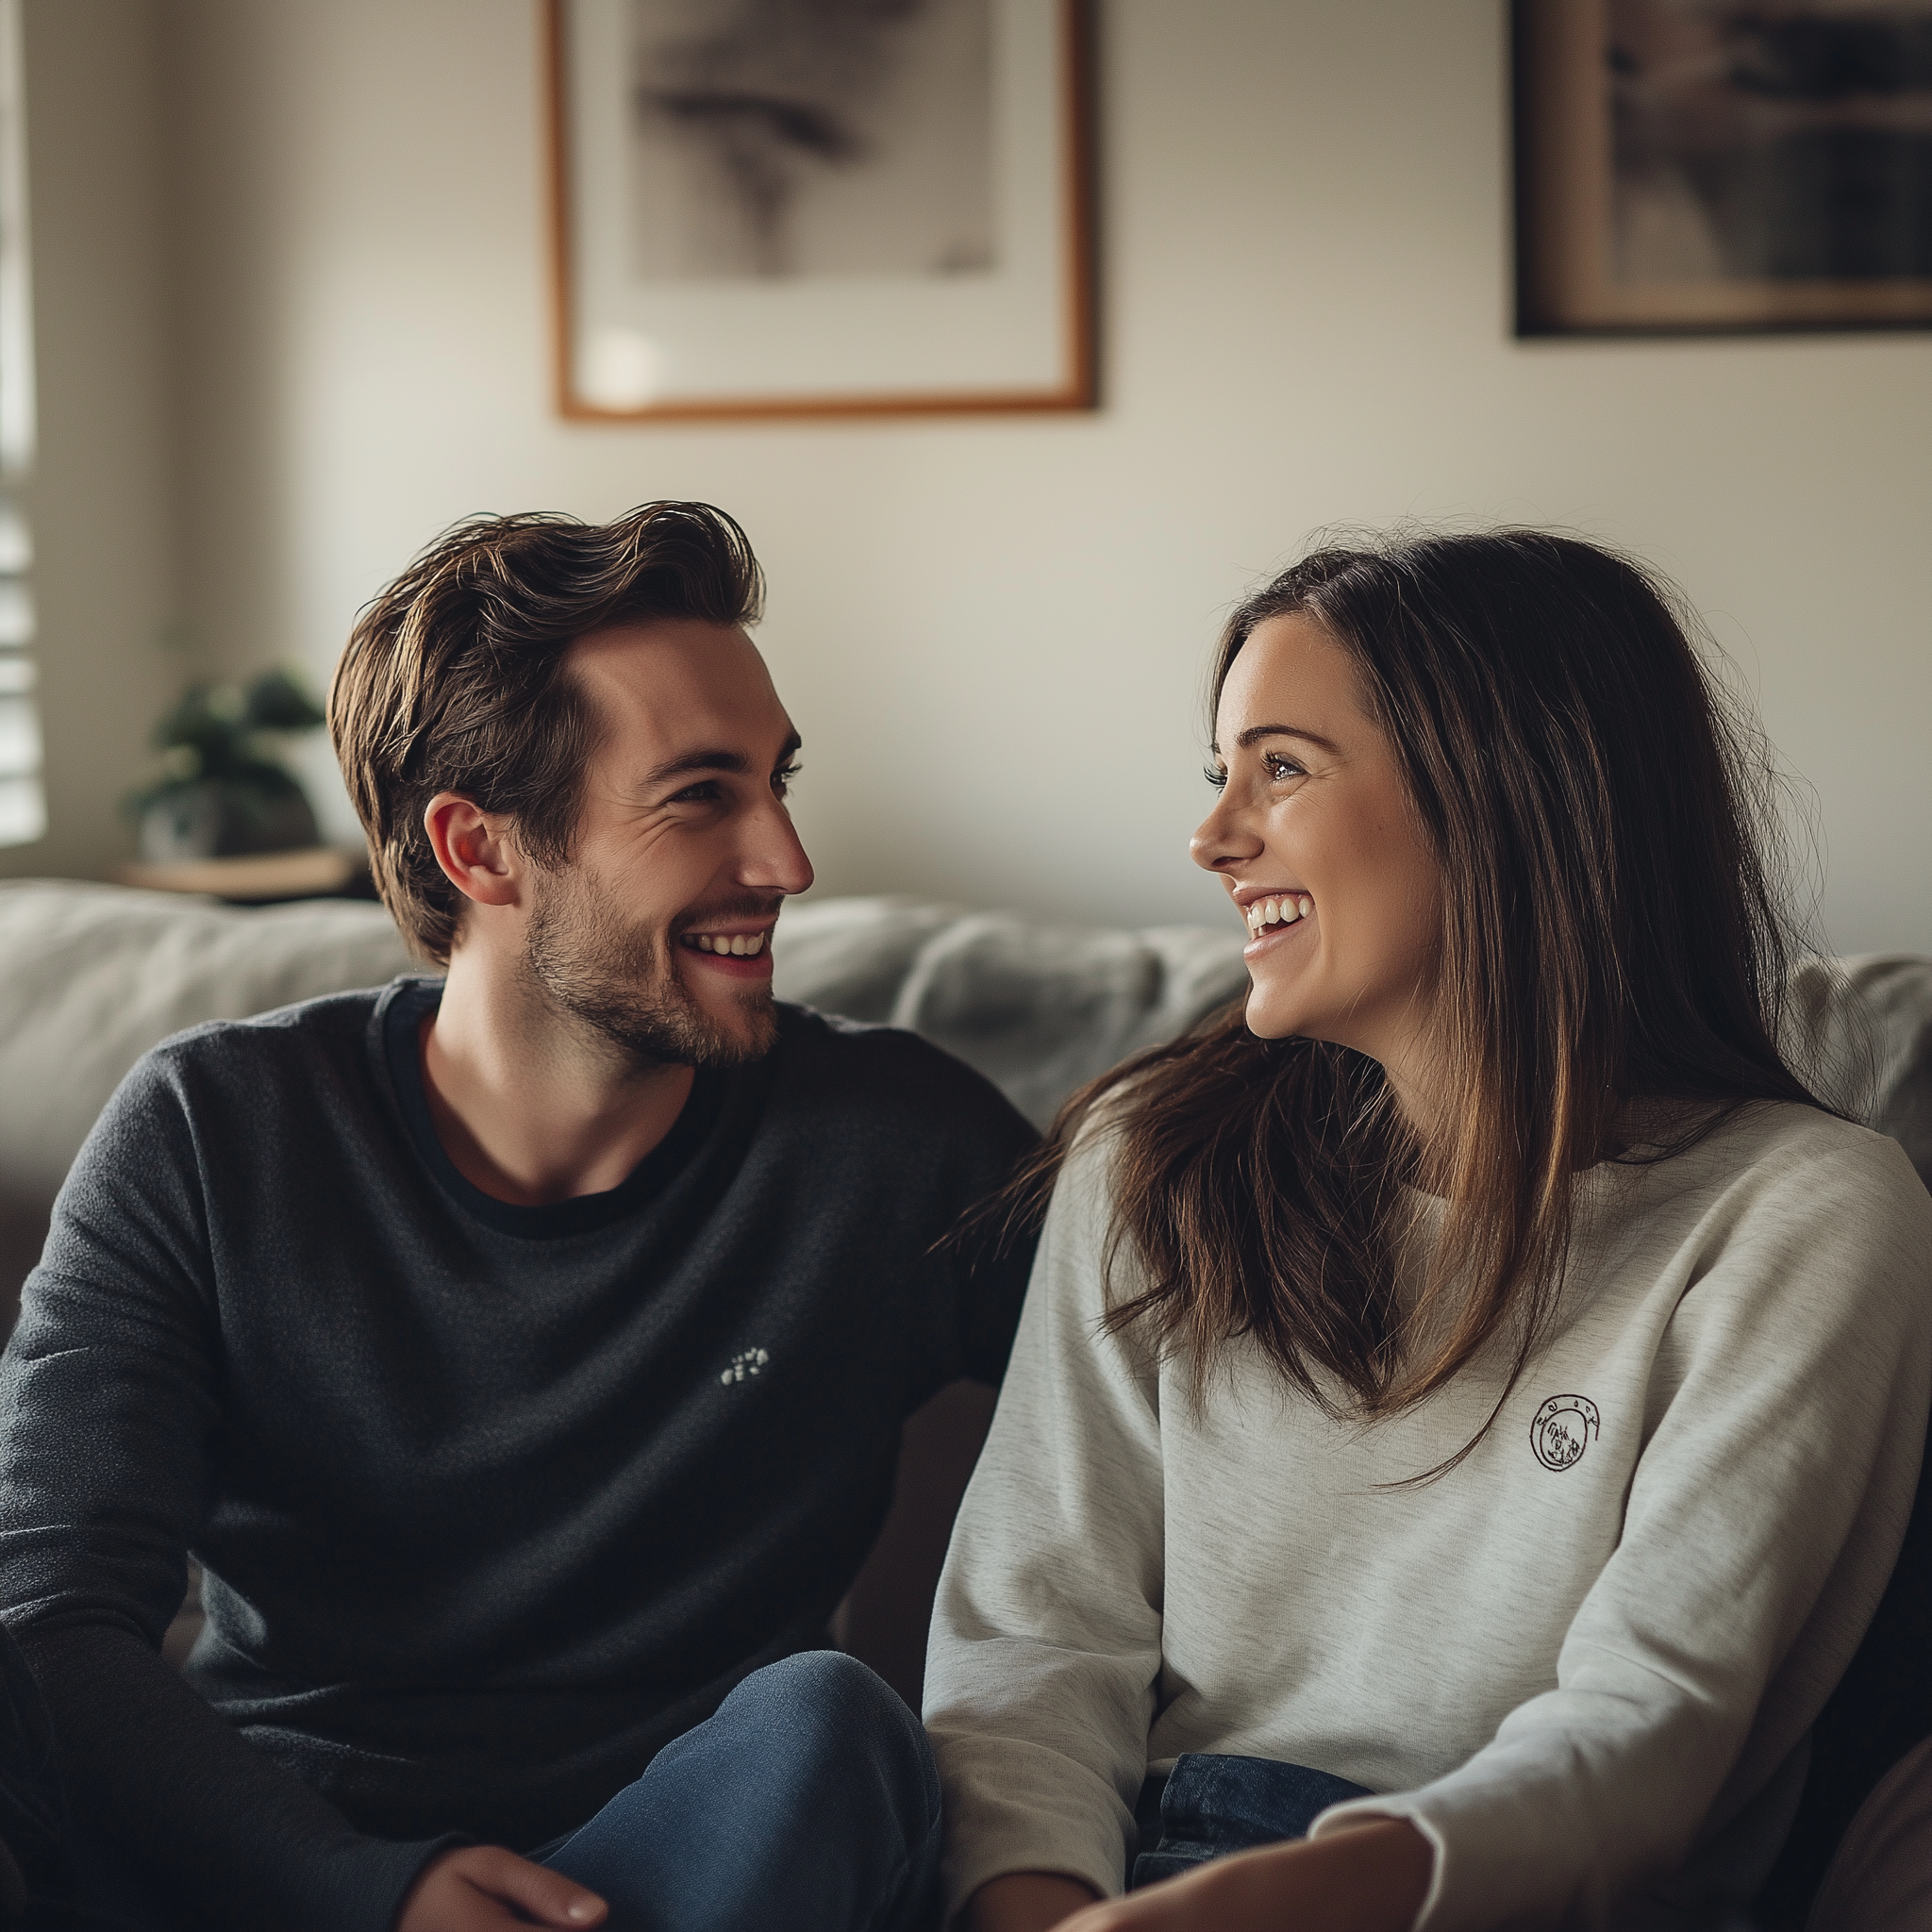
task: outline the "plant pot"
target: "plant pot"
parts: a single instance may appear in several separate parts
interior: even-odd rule
[[[214,858],[291,850],[316,845],[319,836],[312,810],[299,788],[271,794],[210,780],[178,787],[151,801],[142,812],[138,828],[142,858],[151,864],[170,864]]]

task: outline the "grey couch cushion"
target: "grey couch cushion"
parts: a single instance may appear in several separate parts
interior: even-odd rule
[[[8,1193],[51,1198],[101,1107],[137,1058],[166,1036],[209,1018],[242,1017],[311,996],[386,981],[407,966],[407,954],[393,924],[378,906],[325,900],[248,911],[172,894],[56,881],[23,881],[0,885],[0,1187]]]
[[[8,1324],[19,1285],[39,1256],[54,1194],[100,1108],[137,1058],[169,1034],[210,1018],[245,1016],[309,996],[388,980],[406,966],[406,951],[389,916],[375,905],[325,901],[245,911],[179,895],[59,881],[0,882],[0,1333]]]
[[[1900,1141],[1928,1187],[1932,1189],[1932,958],[1901,954],[1877,954],[1804,962],[1792,982],[1796,1039],[1792,1055],[1822,1096]]]
[[[1041,924],[1011,914],[989,913],[966,918],[935,934],[911,963],[892,1012],[892,1021],[924,1035],[992,1078],[1022,1111],[1044,1127],[1068,1093],[1143,1046],[1169,1040],[1247,986],[1241,933],[1181,926],[1127,931]]]
[[[975,912],[942,903],[883,897],[836,899],[789,908],[779,922],[774,944],[774,984],[780,996],[858,1019],[887,1021],[921,1033],[994,1080],[1020,1109],[1043,1127],[1069,1091],[1144,1045],[1165,1041],[1237,993],[1246,983],[1240,931],[1163,926],[1139,931],[1048,924],[1014,914]]]
[[[878,896],[833,898],[787,906],[779,920],[773,941],[774,986],[778,997],[860,1021],[881,1023],[892,1018],[903,981],[924,948],[967,915],[967,908],[939,902]]]

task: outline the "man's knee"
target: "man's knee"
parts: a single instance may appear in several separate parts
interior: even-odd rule
[[[732,1691],[730,1702],[757,1706],[770,1718],[846,1737],[864,1734],[885,1742],[899,1737],[923,1740],[923,1726],[897,1693],[863,1663],[844,1653],[830,1649],[793,1654],[752,1674]]]
[[[793,1654],[758,1671],[739,1687],[741,1691],[755,1686],[800,1709],[824,1710],[895,1722],[901,1713],[910,1715],[903,1700],[865,1664],[841,1650],[814,1650]]]
[[[769,1739],[788,1738],[795,1747],[821,1764],[867,1768],[897,1809],[915,1817],[937,1816],[940,1787],[921,1722],[893,1690],[861,1662],[841,1652],[822,1650],[794,1654],[755,1673],[735,1689],[727,1703],[759,1724]]]

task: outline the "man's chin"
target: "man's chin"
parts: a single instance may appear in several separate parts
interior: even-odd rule
[[[764,1057],[776,1043],[778,1025],[774,1003],[768,988],[757,993],[741,995],[728,1014],[704,1008],[708,1024],[708,1030],[717,1044],[717,1050],[696,1063],[702,1065],[733,1065],[749,1063]]]
[[[751,985],[693,985],[692,980],[709,976],[700,969],[691,973],[680,959],[675,968],[689,1026],[692,1066],[740,1066],[764,1058],[778,1041],[778,1009],[771,994],[771,974]]]

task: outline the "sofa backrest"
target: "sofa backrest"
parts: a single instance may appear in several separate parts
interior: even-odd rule
[[[0,882],[0,1317],[39,1249],[52,1198],[100,1108],[135,1059],[164,1037],[207,1019],[244,1017],[308,997],[384,982],[411,965],[395,925],[376,905],[325,900],[248,910],[175,895],[72,881]],[[1238,993],[1246,981],[1239,929],[1078,927],[903,897],[809,900],[785,910],[773,947],[779,996],[859,1019],[901,1024],[924,1034],[984,1073],[1042,1127],[1069,1091],[1141,1046],[1169,1039]],[[1894,954],[1805,965],[1793,988],[1799,1058],[1834,1065],[1834,1098],[1902,1141],[1932,1186],[1932,959]]]
[[[1795,1038],[1788,1045],[1795,1063],[1813,1076],[1820,1094],[1901,1143],[1928,1187],[1932,1189],[1932,958],[1903,954],[1876,954],[1803,962],[1794,974],[1790,1019]]]
[[[386,981],[408,967],[407,956],[394,924],[378,906],[344,901],[317,901],[246,911],[175,894],[53,881],[22,881],[0,886],[0,1191],[50,1199],[104,1103],[140,1055],[173,1033],[209,1019],[244,1017],[312,996]]]

